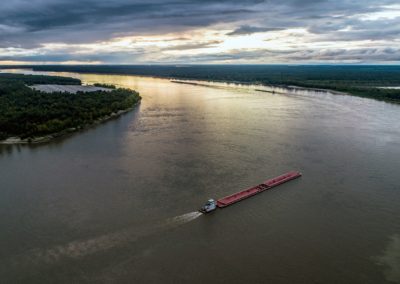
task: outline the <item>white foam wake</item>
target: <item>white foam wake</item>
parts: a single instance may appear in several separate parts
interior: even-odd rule
[[[99,252],[104,251],[129,243],[146,236],[183,225],[196,219],[203,214],[199,212],[191,212],[176,216],[163,221],[144,228],[140,228],[132,227],[119,231],[108,234],[101,235],[96,237],[84,240],[77,240],[63,245],[59,245],[46,249],[34,249],[23,255],[16,257],[13,261],[14,265],[44,264],[50,264],[65,258],[78,258],[90,255]]]
[[[182,224],[187,223],[193,220],[194,220],[202,215],[202,213],[201,213],[197,211],[188,213],[178,216],[174,217],[170,219],[169,218],[170,222],[178,224]]]

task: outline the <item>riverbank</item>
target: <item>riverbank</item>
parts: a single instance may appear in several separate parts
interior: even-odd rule
[[[0,74],[0,144],[15,144],[42,143],[50,140],[110,119],[132,109],[141,99],[140,94],[133,90],[122,88],[110,88],[81,86],[81,80],[64,77],[60,77],[11,74]],[[37,83],[47,88],[39,90],[32,88]],[[78,84],[70,85],[71,80]],[[55,80],[62,84],[53,84]]]
[[[298,86],[290,85],[268,85],[247,83],[233,82],[206,81],[203,82],[216,83],[220,83],[240,85],[261,87],[278,88],[288,90],[289,92],[294,90],[309,91],[328,93],[336,95],[352,95],[345,92],[341,92],[328,89],[314,88],[310,88]],[[212,85],[203,83],[193,82],[190,80],[170,80],[170,82],[180,84],[184,84],[197,86],[208,87],[214,88],[223,87],[223,86]],[[269,90],[254,88],[254,91],[275,94],[287,94],[284,92],[273,90]]]
[[[22,66],[22,68],[29,68],[36,71],[72,72],[86,74],[130,75],[178,80],[198,80],[212,82],[220,82],[269,86],[296,86],[312,90],[325,90],[335,94],[344,94],[378,100],[393,103],[400,103],[400,90],[379,88],[375,86],[400,86],[400,66],[390,66],[374,65],[368,66],[350,65],[303,65],[299,66],[281,65],[187,65],[183,66],[133,65],[93,65],[89,66],[75,65],[64,66],[56,65],[47,65],[45,66]]]
[[[241,85],[248,86],[252,85],[262,87],[276,88],[280,88],[288,90],[289,92],[298,90],[305,91],[310,91],[324,93],[329,93],[335,95],[344,95],[353,96],[372,99],[382,101],[389,103],[400,104],[400,99],[388,97],[371,97],[371,91],[375,90],[376,93],[395,94],[393,95],[400,94],[400,90],[397,88],[376,87],[370,88],[363,87],[353,88],[350,89],[354,92],[348,91],[344,91],[336,90],[328,88],[302,86],[290,84],[272,84],[252,83],[236,81],[213,81],[207,80],[193,79],[193,81],[202,81],[212,83],[220,83]],[[193,82],[189,79],[185,80],[180,80],[170,79],[172,83],[193,85],[197,86],[210,87],[222,87],[220,86],[215,86],[208,84]],[[287,93],[273,90],[258,89],[254,89],[255,91],[268,93],[275,94],[285,94]]]
[[[135,109],[140,103],[140,99],[135,105],[128,109],[124,110],[120,110],[114,113],[112,113],[101,118],[97,119],[92,123],[88,123],[80,126],[69,128],[62,131],[46,135],[45,136],[31,137],[23,139],[18,137],[10,137],[4,140],[0,140],[0,144],[6,145],[19,144],[37,144],[50,142],[51,140],[65,136],[84,130],[88,129],[105,122],[119,117],[120,116]]]

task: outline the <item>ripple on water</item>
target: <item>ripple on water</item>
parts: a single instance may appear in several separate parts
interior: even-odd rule
[[[377,257],[377,263],[384,267],[384,272],[385,278],[389,281],[395,282],[396,283],[400,283],[400,235],[397,234],[392,236],[388,245],[385,250],[381,256]]]

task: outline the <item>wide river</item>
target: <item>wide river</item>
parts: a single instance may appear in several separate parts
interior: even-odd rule
[[[0,145],[0,283],[297,283],[400,283],[400,106],[368,99],[322,92],[276,89],[276,93],[257,91],[262,87],[209,83],[202,85],[179,84],[163,79],[129,76],[61,73],[50,73],[78,77],[85,83],[103,82],[137,90],[143,98],[141,105],[131,112],[106,123],[43,145]],[[303,177],[211,214],[201,215],[195,211],[209,198],[220,198],[290,170],[300,170]]]

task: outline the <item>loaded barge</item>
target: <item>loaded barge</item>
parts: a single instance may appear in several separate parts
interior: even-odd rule
[[[209,199],[205,205],[198,211],[205,213],[211,212],[219,208],[223,208],[250,197],[284,183],[297,178],[301,176],[301,173],[296,171],[292,171],[287,173],[271,179],[269,179],[262,183],[258,185],[241,191],[217,200]]]

